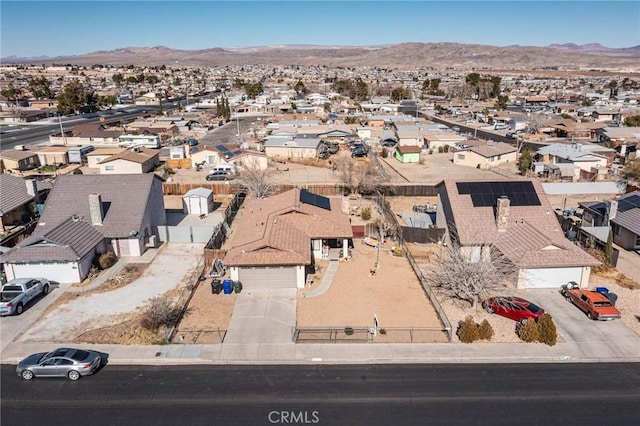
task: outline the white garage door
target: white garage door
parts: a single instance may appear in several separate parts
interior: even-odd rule
[[[570,281],[581,282],[582,272],[582,267],[569,267],[567,268],[549,268],[527,269],[525,270],[524,283],[524,288],[560,288],[560,286]]]
[[[18,264],[10,265],[16,278],[40,277],[44,277],[51,281],[62,283],[75,283],[80,282],[78,267],[76,263],[49,263],[45,264]]]
[[[288,267],[243,267],[239,269],[239,280],[243,285],[244,288],[297,288],[296,283],[296,270],[294,266]]]

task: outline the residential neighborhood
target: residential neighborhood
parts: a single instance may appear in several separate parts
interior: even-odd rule
[[[198,70],[210,81],[183,97],[191,70],[159,68],[90,67],[81,69],[91,80],[101,80],[99,95],[116,102],[86,114],[78,125],[59,116],[54,100],[45,104],[30,98],[25,87],[20,98],[2,100],[3,134],[10,134],[14,126],[51,126],[49,137],[1,149],[3,248],[0,258],[4,282],[40,275],[59,286],[61,309],[82,309],[65,327],[78,333],[70,341],[153,344],[161,338],[141,325],[150,299],[163,297],[183,312],[163,337],[173,344],[221,344],[223,356],[238,356],[230,344],[300,344],[326,342],[397,343],[459,342],[465,316],[491,320],[496,342],[521,342],[521,330],[506,319],[479,313],[479,302],[491,296],[516,295],[550,308],[544,289],[559,290],[569,282],[587,290],[604,287],[617,294],[622,326],[637,334],[640,233],[634,225],[640,218],[636,151],[640,127],[622,125],[640,115],[638,84],[628,78],[616,97],[583,92],[584,84],[599,88],[609,82],[598,77],[585,79],[572,90],[551,74],[524,83],[520,74],[493,78],[506,98],[506,106],[456,93],[461,75],[444,71],[436,74],[441,92],[435,96],[414,83],[417,71],[389,70],[387,88],[371,86],[370,99],[355,99],[324,80],[320,69],[279,67],[261,82],[261,92],[254,93],[211,68]],[[160,294],[151,287],[132,305],[125,322],[102,314],[100,336],[83,327],[92,317],[82,299],[115,280],[124,283],[104,295],[129,292],[172,246],[200,251],[186,277],[173,283],[175,295]],[[72,78],[79,67],[3,66],[4,78],[17,88],[35,73]],[[444,276],[449,260],[460,254],[469,268],[457,273],[481,276],[472,293]],[[412,283],[403,296],[382,295],[382,288],[367,288],[372,282]],[[55,327],[39,330],[38,320],[23,339],[58,341]],[[256,319],[244,307],[264,304],[267,314]],[[245,81],[266,72],[258,66],[245,68]],[[144,80],[128,79],[126,87],[114,76],[148,74]],[[405,99],[392,98],[390,87],[405,87]],[[556,322],[560,339],[566,339],[566,324]],[[141,278],[126,278],[142,264]],[[493,272],[472,270],[480,265],[491,265]],[[121,327],[146,337],[133,339]],[[53,312],[41,319],[51,323]]]

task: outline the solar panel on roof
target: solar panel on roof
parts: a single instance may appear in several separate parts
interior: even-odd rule
[[[632,195],[632,196],[627,197],[622,200],[619,201],[618,206],[618,211],[623,212],[632,209],[636,208],[640,208],[640,196],[636,195]]]
[[[309,192],[303,189],[300,192],[300,202],[318,207],[327,210],[331,210],[330,202],[329,198]]]
[[[497,205],[497,199],[505,195],[510,201],[510,205],[515,206],[533,206],[542,205],[532,182],[528,181],[511,181],[509,182],[461,182],[456,184],[459,194],[464,195],[471,195],[471,199],[474,207],[493,207]]]

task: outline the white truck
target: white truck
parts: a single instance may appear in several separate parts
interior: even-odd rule
[[[45,278],[16,278],[3,285],[0,292],[0,315],[12,315],[10,314],[20,315],[23,311],[25,306],[32,300],[40,295],[44,295],[48,294],[50,287],[49,281]]]

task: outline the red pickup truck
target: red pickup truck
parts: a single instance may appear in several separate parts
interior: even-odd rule
[[[608,320],[619,319],[621,316],[620,312],[615,308],[610,298],[605,295],[605,293],[577,288],[577,284],[570,283],[562,287],[562,293],[566,299],[585,312],[588,318],[594,320]]]

